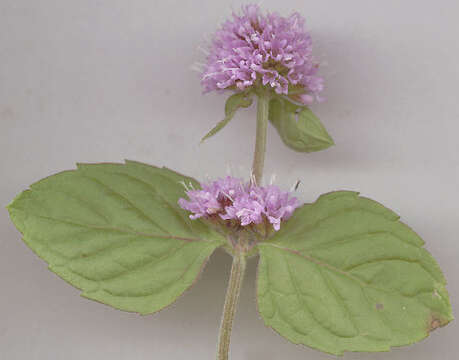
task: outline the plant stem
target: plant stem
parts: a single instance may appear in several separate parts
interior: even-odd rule
[[[266,148],[267,129],[268,123],[268,117],[269,105],[270,97],[268,91],[260,91],[258,94],[257,111],[257,115],[256,138],[254,156],[252,169],[253,181],[259,186],[261,186]]]
[[[236,248],[234,253],[230,277],[226,295],[218,342],[217,356],[217,360],[228,360],[231,333],[245,271],[247,250],[241,243]],[[262,89],[258,92],[256,138],[254,156],[252,170],[252,181],[257,185],[261,186],[266,148],[266,144],[270,95],[267,91]],[[241,237],[238,242],[244,242]]]
[[[246,263],[246,257],[244,252],[239,252],[234,255],[232,264],[231,273],[226,295],[218,343],[217,360],[228,360],[231,331],[240,293],[245,271]]]

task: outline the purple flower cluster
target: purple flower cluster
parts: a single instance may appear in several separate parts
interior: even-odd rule
[[[279,94],[288,94],[288,85],[295,85],[303,89],[305,93],[299,98],[306,103],[310,103],[315,100],[321,101],[319,94],[323,89],[323,78],[316,76],[318,65],[312,57],[312,43],[310,35],[304,30],[304,19],[298,13],[294,13],[288,17],[282,17],[275,13],[263,14],[257,5],[247,5],[242,7],[242,15],[234,14],[232,20],[226,21],[216,33],[212,42],[202,78],[202,84],[206,92],[214,90],[231,88],[243,90],[253,85],[258,81],[273,88]]]
[[[179,199],[179,205],[184,209],[193,213],[189,218],[194,219],[202,217],[209,218],[217,216],[224,220],[237,220],[243,227],[252,224],[259,224],[267,220],[277,232],[280,228],[281,221],[288,219],[300,204],[296,198],[290,197],[288,192],[282,192],[277,186],[271,185],[265,187],[261,187],[246,183],[239,179],[228,176],[225,178],[216,180],[208,184],[201,184],[202,189],[198,190],[188,190],[187,193],[189,200]]]

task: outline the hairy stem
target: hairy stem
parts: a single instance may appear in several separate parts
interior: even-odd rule
[[[217,360],[228,360],[231,331],[239,297],[245,271],[246,263],[246,257],[244,252],[239,252],[234,255],[232,264],[231,273],[226,295],[218,343]]]
[[[255,149],[252,170],[253,180],[257,185],[261,186],[266,148],[267,129],[268,123],[268,114],[270,97],[268,91],[261,91],[258,93],[257,112],[257,119],[256,134]]]
[[[217,356],[217,360],[228,360],[230,340],[232,328],[245,271],[246,265],[246,261],[247,249],[244,249],[244,244],[240,243],[236,247],[233,259],[230,278],[226,295],[218,342]],[[257,185],[261,186],[266,148],[266,144],[270,95],[265,89],[258,92],[257,113],[256,138],[254,156],[252,170],[252,181]],[[240,237],[239,242],[245,242]]]

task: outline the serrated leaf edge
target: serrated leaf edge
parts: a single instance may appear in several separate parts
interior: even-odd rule
[[[201,254],[207,250],[209,251],[209,255],[205,257],[199,271],[194,280],[185,290],[176,297],[168,304],[154,311],[139,312],[126,309],[102,302],[88,295],[95,291],[86,291],[72,283],[57,272],[56,268],[62,265],[50,265],[41,253],[29,245],[28,240],[22,229],[16,229],[23,235],[22,239],[29,249],[33,252],[40,258],[48,264],[48,269],[73,287],[81,291],[80,296],[95,301],[112,308],[126,312],[137,313],[141,315],[146,315],[158,312],[172,305],[175,301],[186,293],[199,279],[210,257],[215,250],[225,244],[223,240],[207,240],[199,238],[194,238],[166,235],[153,234],[126,230],[114,227],[104,227],[96,225],[81,224],[76,222],[33,214],[33,216],[43,218],[54,221],[68,223],[77,226],[88,228],[114,231],[131,234],[141,237],[181,240],[187,242],[206,242],[210,248],[203,249],[199,254]],[[123,163],[107,162],[102,162],[98,163],[77,163],[77,169],[66,170],[52,174],[35,182],[29,186],[29,188],[19,193],[6,207],[12,221],[16,226],[15,216],[15,212],[19,212],[28,215],[26,211],[14,207],[15,202],[25,193],[31,191],[41,191],[32,188],[37,184],[53,176],[64,173],[82,171],[82,166],[89,165],[123,165]],[[153,167],[160,170],[160,168],[144,163],[136,161],[126,160],[124,165],[136,164]],[[197,183],[193,178],[181,174],[165,167],[163,168]],[[197,261],[195,259],[187,269]],[[39,245],[47,247],[44,243]],[[202,256],[197,256],[196,259],[200,258]],[[59,256],[64,257],[61,253]],[[74,274],[80,276],[80,274]]]

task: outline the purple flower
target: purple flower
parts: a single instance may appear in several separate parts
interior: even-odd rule
[[[190,200],[179,199],[179,205],[184,209],[194,213],[194,215],[190,215],[190,219],[196,219],[202,217],[208,217],[212,215],[220,213],[224,210],[225,204],[231,203],[231,199],[239,197],[244,191],[242,180],[228,176],[225,178],[216,180],[208,184],[201,184],[202,190],[188,190],[187,194]]]
[[[189,200],[180,199],[179,204],[182,208],[191,212],[190,218],[194,219],[202,217],[209,218],[218,217],[224,220],[234,220],[242,226],[246,226],[252,224],[260,224],[264,222],[270,223],[276,231],[280,229],[281,221],[289,218],[300,204],[296,198],[290,197],[288,192],[282,192],[277,186],[271,185],[264,187],[255,186],[249,183],[243,183],[241,179],[234,178],[228,177],[214,181],[208,184],[201,184],[202,190],[188,190],[187,193]]]
[[[227,20],[215,34],[210,48],[201,82],[206,92],[214,90],[227,89],[244,90],[252,86],[260,84],[271,87],[279,94],[288,94],[289,85],[294,85],[308,95],[305,99],[308,104],[313,100],[321,100],[319,94],[323,89],[323,78],[316,76],[318,65],[312,57],[312,44],[310,35],[304,30],[304,19],[298,13],[294,13],[288,17],[283,17],[275,13],[263,14],[257,5],[247,5],[242,7],[242,14],[233,14],[232,20]]]

